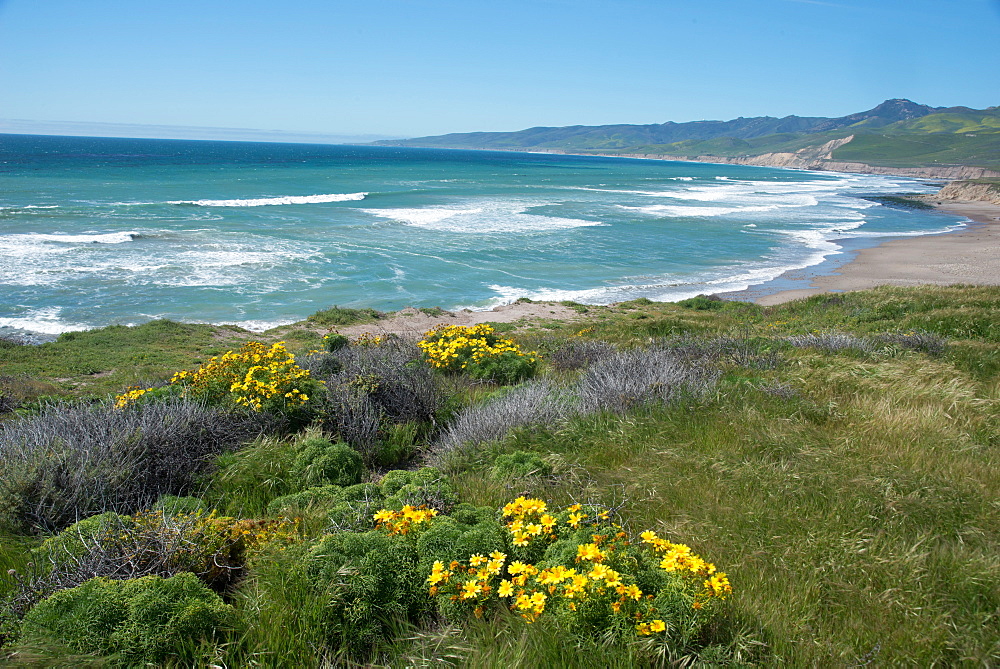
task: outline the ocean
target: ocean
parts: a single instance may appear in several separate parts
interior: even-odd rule
[[[258,330],[298,320],[333,305],[394,310],[404,306],[485,309],[523,297],[601,304],[643,297],[673,301],[697,295],[741,290],[843,253],[844,243],[952,231],[969,221],[939,212],[889,207],[864,197],[903,192],[934,192],[938,186],[913,179],[697,163],[525,153],[294,144],[0,135],[0,332],[16,329],[45,334],[164,318],[186,322],[231,323]]]

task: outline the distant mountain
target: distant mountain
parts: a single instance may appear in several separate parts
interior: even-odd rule
[[[706,140],[721,137],[748,139],[783,133],[811,133],[827,131],[863,123],[870,127],[881,127],[898,121],[918,118],[943,110],[901,99],[886,101],[871,110],[838,118],[789,116],[778,118],[768,116],[762,117],[739,118],[727,121],[699,121],[680,123],[669,121],[663,124],[548,127],[539,127],[513,132],[486,132],[460,133],[412,139],[380,142],[387,145],[428,147],[522,149],[623,148],[631,146],[671,143],[690,140]]]
[[[721,121],[667,122],[663,124],[539,127],[513,132],[477,132],[375,142],[382,145],[421,147],[508,150],[660,156],[734,162],[738,157],[751,164],[778,164],[763,158],[756,163],[748,158],[781,154],[795,159],[780,158],[778,163],[799,167],[819,165],[817,161],[849,161],[891,167],[958,165],[1000,168],[1000,114],[995,106],[981,111],[963,107],[931,107],[903,99],[890,99],[867,111],[836,118],[787,116],[782,118],[764,116]]]

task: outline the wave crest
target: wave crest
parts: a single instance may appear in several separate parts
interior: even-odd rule
[[[214,207],[247,207],[302,204],[330,203],[335,202],[364,200],[367,196],[367,191],[358,193],[338,194],[322,194],[303,196],[284,196],[268,198],[213,200],[177,201],[169,201],[168,204]]]

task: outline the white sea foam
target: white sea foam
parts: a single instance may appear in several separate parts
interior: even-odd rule
[[[59,208],[59,205],[25,205],[21,206],[4,206],[0,207],[0,211],[10,211],[33,210],[42,210],[55,209]]]
[[[118,244],[133,241],[139,232],[130,232],[101,233],[87,234],[44,234],[36,233],[21,235],[11,235],[10,237],[21,237],[27,242],[50,242],[70,244]]]
[[[7,327],[47,334],[59,334],[64,332],[84,330],[91,326],[78,323],[64,321],[60,319],[61,307],[50,307],[29,311],[18,317],[0,318],[0,327]]]
[[[933,235],[944,234],[961,230],[969,225],[968,224],[971,220],[967,222],[962,222],[957,224],[934,230],[911,231],[901,232],[884,231],[878,232],[873,231],[869,232],[865,231],[850,232],[839,236],[843,237],[860,238],[908,237],[913,236]]]
[[[303,196],[286,196],[266,198],[218,200],[170,201],[167,204],[205,206],[210,207],[250,207],[280,205],[309,204],[364,200],[368,193],[363,191],[358,193],[338,194],[323,194]]]
[[[400,222],[410,226],[431,230],[447,232],[482,234],[539,232],[605,225],[601,222],[528,213],[529,209],[550,204],[546,202],[532,202],[501,200],[474,200],[466,206],[388,209],[368,209],[362,210],[374,216]]]
[[[219,322],[213,324],[220,325],[234,325],[253,332],[263,332],[278,327],[294,323],[297,320],[289,319],[275,321],[263,320],[227,321]]]
[[[731,207],[656,205],[635,207],[620,205],[621,209],[636,211],[643,214],[659,217],[711,217],[758,212],[771,211],[778,209],[781,205],[759,206]]]

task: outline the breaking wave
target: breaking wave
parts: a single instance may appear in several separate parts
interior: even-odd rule
[[[284,196],[268,198],[213,200],[208,199],[189,201],[169,201],[168,204],[213,207],[249,207],[283,205],[328,203],[348,201],[358,201],[363,200],[368,196],[367,191],[358,193],[336,194],[322,194],[303,196]]]

